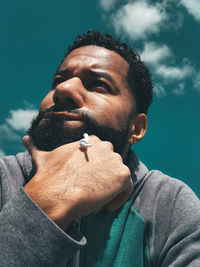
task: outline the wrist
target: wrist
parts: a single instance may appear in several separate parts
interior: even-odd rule
[[[45,187],[43,191],[43,189],[41,183],[36,183],[31,180],[29,183],[24,186],[24,189],[31,199],[45,212],[47,216],[57,224],[61,229],[65,231],[70,223],[75,219],[76,219],[75,211],[76,209],[74,203],[71,199],[66,197],[66,196],[62,199],[60,195],[56,194],[54,190],[52,192]]]

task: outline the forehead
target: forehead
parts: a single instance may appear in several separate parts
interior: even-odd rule
[[[88,45],[90,46],[84,46],[76,49],[69,53],[62,63],[60,67],[60,69],[70,68],[77,69],[90,69],[109,72],[111,74],[115,76],[121,77],[123,80],[127,78],[126,77],[128,72],[129,66],[128,62],[117,53],[114,51],[105,48],[92,45]]]

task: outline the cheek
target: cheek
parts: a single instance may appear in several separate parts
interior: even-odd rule
[[[52,91],[50,91],[45,97],[42,101],[40,105],[40,109],[41,111],[51,107],[53,104],[54,106],[53,97],[54,92]]]
[[[96,115],[96,118],[99,118],[99,121],[106,126],[112,127],[113,129],[118,130],[126,129],[128,124],[131,111],[132,107],[132,104],[129,99],[118,98],[117,96],[110,99],[106,99],[106,101],[102,101],[101,100],[101,105],[96,105],[95,111]]]
[[[129,122],[131,110],[130,109],[127,104],[123,106],[119,105],[114,108],[113,109],[113,113],[112,111],[113,116],[112,117],[113,125],[116,130],[122,130],[127,128]]]

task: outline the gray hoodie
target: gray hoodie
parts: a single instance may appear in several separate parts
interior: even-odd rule
[[[86,238],[72,225],[68,228],[67,232],[62,231],[36,204],[26,193],[22,187],[30,180],[33,175],[31,157],[28,152],[24,153],[20,153],[15,156],[9,156],[0,158],[0,177],[1,181],[0,185],[1,189],[0,194],[1,207],[0,218],[0,267],[44,266],[79,266],[79,250],[87,244]],[[135,187],[132,195],[133,207],[140,215],[147,225],[146,232],[146,236],[148,240],[149,252],[152,266],[165,267],[185,267],[189,266],[200,267],[200,201],[189,187],[179,180],[170,177],[156,170],[150,171],[146,168],[142,162],[138,160],[134,153],[130,153],[127,164],[130,169]]]

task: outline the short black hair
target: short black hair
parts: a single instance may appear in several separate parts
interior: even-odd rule
[[[124,58],[129,64],[129,70],[127,76],[127,80],[132,92],[134,100],[136,107],[135,105],[134,113],[143,113],[147,114],[150,105],[151,105],[153,97],[153,87],[150,73],[148,69],[145,65],[141,60],[139,55],[137,51],[133,49],[125,43],[120,41],[120,39],[116,39],[110,34],[104,34],[98,31],[94,30],[88,30],[88,32],[82,35],[78,35],[74,41],[72,46],[68,46],[68,51],[65,56],[65,57],[73,50],[83,46],[93,45],[106,48],[114,51]]]

